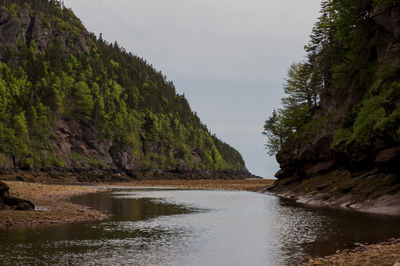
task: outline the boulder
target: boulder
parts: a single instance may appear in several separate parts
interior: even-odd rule
[[[8,196],[3,198],[3,203],[8,206],[11,208],[9,209],[20,210],[34,210],[34,204],[29,201],[25,200],[15,197]]]
[[[6,183],[0,182],[0,210],[10,209],[17,210],[34,210],[34,205],[32,202],[15,197],[9,196],[9,187]]]
[[[8,196],[9,192],[8,193],[9,189],[9,186],[6,184],[2,182],[0,182],[0,198],[5,197],[3,196]]]

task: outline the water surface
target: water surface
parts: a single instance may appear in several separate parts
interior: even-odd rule
[[[339,249],[352,248],[355,242],[364,243],[373,243],[393,237],[400,237],[400,218],[326,209],[306,208],[268,195],[246,192],[203,191],[163,189],[116,189],[111,192],[87,195],[74,198],[74,202],[84,204],[113,214],[112,218],[100,222],[12,229],[0,231],[0,263],[6,265],[66,264],[75,265],[291,265],[305,255],[323,256],[334,253]]]

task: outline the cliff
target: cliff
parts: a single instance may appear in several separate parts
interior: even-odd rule
[[[88,32],[77,17],[58,1],[21,1],[1,1],[0,11],[0,168],[4,174],[24,169],[30,171],[90,173],[98,177],[108,173],[111,178],[117,174],[148,178],[157,177],[181,178],[198,175],[205,177],[244,178],[250,175],[239,152],[213,135],[191,109],[185,97],[177,94],[173,83],[144,60],[127,52],[116,43],[112,44]]]
[[[308,60],[319,72],[324,72],[322,89],[318,90],[319,102],[312,114],[312,118],[298,129],[294,136],[289,137],[281,147],[276,157],[281,169],[275,176],[279,179],[268,190],[281,196],[295,199],[300,202],[322,206],[335,206],[368,211],[400,214],[400,83],[400,7],[396,1],[362,1],[358,3],[329,1],[324,1],[323,5],[325,11],[315,28],[322,29],[320,21],[327,22],[328,12],[336,11],[329,22],[333,25],[325,37],[329,40],[320,45],[316,60],[309,54]]]

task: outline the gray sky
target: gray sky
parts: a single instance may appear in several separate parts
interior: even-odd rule
[[[269,157],[264,149],[265,137],[261,134],[264,122],[274,108],[279,107],[282,94],[282,85],[289,65],[304,58],[303,46],[308,42],[308,37],[319,14],[320,0],[139,0],[65,0],[65,5],[73,10],[91,32],[103,34],[103,38],[110,42],[116,41],[127,50],[145,59],[173,81],[179,93],[184,93],[192,108],[212,132],[241,152],[250,172],[270,179],[279,168],[274,158]]]

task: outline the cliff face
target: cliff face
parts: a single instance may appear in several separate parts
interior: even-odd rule
[[[323,122],[315,133],[310,135],[296,146],[283,147],[276,157],[281,169],[276,175],[278,181],[269,190],[283,196],[295,198],[302,202],[320,205],[350,207],[367,210],[379,211],[378,205],[392,205],[391,211],[400,214],[400,151],[399,120],[397,115],[400,105],[399,88],[394,88],[393,84],[400,80],[399,70],[400,62],[400,9],[397,4],[391,5],[382,4],[376,6],[370,14],[367,26],[370,40],[374,44],[371,50],[371,60],[376,61],[378,72],[388,68],[393,72],[389,78],[375,78],[373,83],[363,87],[355,92],[350,85],[339,91],[336,87],[326,87],[320,94],[320,104],[313,119],[324,118]],[[373,134],[366,139],[356,138],[351,141],[338,141],[338,132],[343,129],[345,121],[349,116],[349,109],[353,112],[353,119],[360,115],[362,108],[366,109],[366,99],[379,101],[377,105],[364,114],[365,120],[372,116],[377,109],[382,109],[382,121],[388,117],[396,117],[392,122],[392,126],[379,130],[375,130],[376,126],[371,123],[370,128],[374,128]],[[387,97],[382,96],[391,86],[395,93]],[[355,132],[356,124],[351,124],[349,131]],[[397,195],[389,200],[385,198],[389,195]]]
[[[0,171],[13,172],[18,170],[90,173],[97,177],[109,173],[111,178],[117,173],[127,174],[132,177],[153,178],[244,178],[250,175],[239,152],[210,133],[190,107],[184,96],[177,94],[172,82],[145,61],[127,52],[116,43],[111,44],[89,33],[75,15],[58,1],[39,0],[14,2],[6,0],[0,8]]]
[[[0,15],[0,60],[6,55],[8,50],[13,49],[18,49],[18,46],[29,45],[32,40],[36,42],[38,52],[45,51],[49,46],[52,41],[56,38],[58,39],[62,48],[61,50],[66,54],[89,52],[90,54],[91,48],[88,43],[89,33],[86,29],[82,27],[79,33],[79,38],[75,41],[76,37],[71,32],[63,30],[50,23],[42,21],[41,16],[38,14],[31,15],[29,8],[24,8],[17,14],[13,14],[6,9],[2,9]]]

